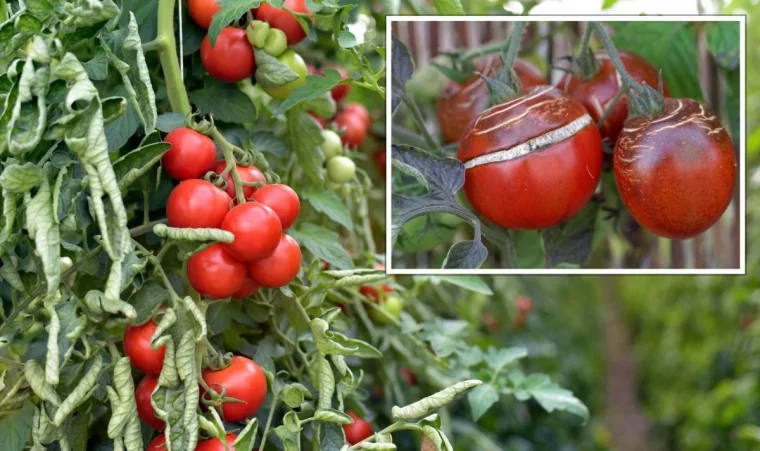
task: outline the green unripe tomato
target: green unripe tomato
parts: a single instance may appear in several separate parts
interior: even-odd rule
[[[257,48],[262,48],[265,46],[270,29],[270,25],[266,22],[255,20],[250,22],[246,28],[246,33],[249,43],[253,46]]]
[[[356,172],[356,167],[354,162],[350,158],[343,156],[336,156],[327,161],[327,173],[330,180],[336,183],[346,183],[354,179]]]
[[[287,38],[286,34],[282,30],[275,28],[271,28],[266,38],[266,42],[264,46],[264,50],[271,55],[276,57],[279,56],[286,51],[288,47]]]
[[[387,325],[392,323],[400,317],[400,314],[404,307],[404,302],[397,294],[388,294],[380,298],[379,302],[379,306],[385,313],[385,314],[377,309],[371,307],[368,309],[371,317],[376,323]]]
[[[326,160],[328,160],[341,154],[342,150],[342,142],[340,136],[332,130],[322,130],[323,142],[321,146],[323,152]]]
[[[461,219],[453,215],[441,213],[435,213],[429,219],[427,215],[414,218],[403,225],[402,231],[397,240],[394,249],[406,252],[422,252],[431,250],[442,244],[450,244],[456,231],[456,227],[463,221]]]
[[[278,86],[262,86],[265,92],[272,97],[279,100],[283,100],[288,97],[293,90],[306,84],[306,77],[308,73],[307,67],[301,56],[291,50],[287,50],[276,58],[298,75],[298,79],[286,84]]]

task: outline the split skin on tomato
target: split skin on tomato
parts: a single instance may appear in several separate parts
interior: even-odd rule
[[[214,14],[221,10],[221,6],[217,5],[218,0],[188,0],[187,5],[189,14],[195,23],[203,29],[208,29],[212,21]]]
[[[255,70],[255,60],[253,50],[244,30],[227,26],[221,32],[212,48],[208,35],[203,39],[200,52],[202,64],[211,76],[221,81],[231,83],[237,82],[252,76]]]
[[[222,443],[220,439],[216,438],[205,440],[199,441],[194,451],[235,451],[235,447],[233,445],[238,436],[231,433],[226,435],[225,440],[229,447],[227,447]]]
[[[152,428],[158,430],[164,429],[165,423],[160,419],[155,416],[155,412],[151,402],[151,396],[153,392],[158,384],[158,377],[153,375],[146,375],[140,382],[136,388],[135,397],[138,415],[143,422]]]
[[[445,87],[442,94],[437,103],[437,116],[441,132],[445,141],[449,143],[458,141],[471,121],[489,105],[489,93],[486,83],[477,75],[473,75],[461,84],[452,80]],[[535,87],[548,84],[546,79],[536,67],[525,61],[517,58],[513,67],[521,82],[524,93]],[[476,63],[475,68],[478,72],[491,77],[495,76],[501,68],[500,58],[496,55],[490,55]]]
[[[306,33],[296,17],[283,8],[291,10],[298,13],[309,14],[310,10],[307,8],[305,0],[285,0],[282,8],[276,8],[267,3],[262,3],[256,12],[256,19],[269,23],[271,27],[279,29],[285,32],[289,46],[296,45],[306,37]]]
[[[265,258],[253,261],[249,265],[249,274],[256,282],[262,286],[270,288],[278,288],[289,284],[297,275],[300,269],[302,258],[301,250],[297,242],[291,237],[283,233],[279,244],[272,254]]]
[[[702,233],[718,221],[731,202],[736,178],[736,160],[731,139],[713,112],[692,99],[665,99],[665,109],[653,118],[640,117],[627,120],[617,142],[614,154],[613,168],[618,189],[628,211],[639,224],[652,233],[672,239],[687,239]]]
[[[171,144],[171,149],[162,156],[162,168],[169,176],[176,180],[183,180],[201,177],[213,167],[216,160],[217,152],[214,142],[208,137],[184,126],[173,130],[165,137],[164,141]]]
[[[237,171],[242,181],[254,183],[257,182],[266,182],[266,177],[256,166],[245,166],[237,165]],[[232,199],[236,198],[236,189],[232,175],[230,170],[225,177],[226,185],[226,192]],[[223,172],[227,165],[226,161],[220,160],[213,166],[213,170],[216,174],[220,174]],[[252,186],[243,186],[243,192],[246,199],[251,198],[256,190],[256,187]]]
[[[165,345],[155,350],[150,345],[151,339],[157,328],[156,323],[152,320],[141,325],[131,326],[127,326],[123,339],[123,349],[126,356],[130,358],[130,362],[133,367],[149,375],[159,375],[162,369],[165,353]]]
[[[366,439],[374,434],[372,424],[358,416],[355,412],[351,411],[346,413],[352,418],[353,422],[352,424],[343,425],[343,429],[349,444],[354,445]]]
[[[216,243],[190,257],[187,264],[187,276],[192,287],[200,294],[213,298],[226,298],[231,296],[241,289],[247,276],[247,269],[244,263],[239,261],[229,254],[221,243]]]
[[[592,78],[586,81],[576,74],[566,73],[556,86],[583,104],[596,123],[601,119],[608,106],[620,89],[620,78],[614,65],[610,60],[606,52],[597,52],[595,56],[599,62],[599,72]],[[643,58],[633,53],[625,51],[617,51],[620,57],[624,67],[634,80],[640,83],[645,83],[657,90],[658,84],[658,70],[653,65]],[[627,117],[627,96],[623,95],[609,114],[600,128],[600,132],[603,138],[615,143]],[[668,95],[667,87],[663,85],[664,96]]]
[[[221,228],[233,234],[236,239],[231,243],[224,243],[226,250],[236,259],[242,262],[249,262],[267,257],[277,248],[282,232],[282,225],[275,211],[263,204],[256,202],[246,202],[232,208],[222,222]]]
[[[231,199],[229,195],[208,181],[197,179],[190,179],[182,182],[172,190],[167,200],[167,218],[170,226],[180,228],[219,228],[230,209]]]
[[[600,134],[593,120],[580,103],[558,89],[547,86],[539,86],[514,100],[488,109],[480,114],[466,130],[460,141],[458,156],[466,168],[464,190],[468,200],[475,210],[494,223],[509,229],[531,230],[552,227],[572,217],[582,209],[594,193],[600,178],[603,157]]]
[[[282,184],[271,184],[258,189],[253,195],[254,200],[271,208],[277,215],[280,220],[283,231],[294,224],[300,212],[300,201],[296,192],[289,186]]]
[[[211,389],[227,398],[233,398],[237,401],[222,402],[221,407],[222,418],[226,421],[237,422],[249,418],[257,412],[264,402],[267,394],[267,381],[264,371],[252,360],[242,356],[234,356],[227,367],[219,370],[205,369],[202,374],[202,378]],[[206,394],[201,394],[206,399]]]
[[[306,78],[308,71],[306,64],[301,56],[291,50],[287,50],[276,58],[282,63],[291,69],[299,78],[287,84],[276,86],[265,85],[262,81],[261,86],[266,93],[275,99],[282,100],[286,99],[291,93],[295,89],[306,84]]]

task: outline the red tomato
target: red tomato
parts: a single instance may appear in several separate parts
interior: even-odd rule
[[[281,223],[274,210],[258,202],[247,202],[232,208],[224,219],[221,228],[233,234],[235,238],[234,243],[224,243],[225,248],[235,258],[243,262],[248,262],[269,256],[278,246],[282,232]]]
[[[572,73],[566,73],[559,82],[557,86],[582,103],[597,124],[610,103],[616,95],[620,88],[620,79],[616,69],[606,52],[599,52],[595,54],[600,64],[599,72],[591,80],[585,80]],[[633,53],[625,51],[618,51],[624,67],[637,82],[645,83],[655,88],[658,88],[658,70],[643,58]],[[609,139],[611,143],[615,143],[627,117],[627,98],[624,94],[617,103],[600,128],[600,132],[603,138]],[[667,89],[663,84],[663,94],[667,96]]]
[[[130,358],[130,362],[133,367],[147,374],[156,375],[160,374],[163,364],[165,353],[165,345],[155,350],[150,345],[151,338],[157,328],[157,324],[151,320],[144,324],[135,326],[127,326],[124,334],[123,343],[123,349],[126,356]]]
[[[402,367],[400,370],[400,374],[405,381],[409,386],[415,385],[416,381],[416,377],[412,370],[407,367]]]
[[[165,437],[163,433],[155,438],[147,445],[146,451],[166,451],[167,449],[165,443]]]
[[[155,416],[155,412],[151,403],[151,397],[153,392],[158,384],[158,377],[153,375],[146,375],[137,386],[135,396],[137,407],[137,412],[140,419],[153,429],[160,430],[164,429],[165,423],[160,419]]]
[[[219,228],[230,209],[230,197],[223,191],[208,181],[197,179],[189,179],[182,182],[172,190],[167,201],[167,218],[170,226],[181,228]]]
[[[217,438],[199,441],[194,451],[227,451],[229,448],[229,451],[235,451],[234,442],[237,438],[237,434],[230,433],[226,435],[226,439],[225,440],[229,446],[225,448],[224,444]]]
[[[232,297],[238,299],[242,299],[247,298],[254,294],[260,288],[259,284],[250,277],[246,277],[242,286],[239,290],[232,295]]]
[[[530,297],[524,296],[518,296],[516,299],[516,305],[519,311],[525,314],[529,313],[532,309],[532,301]]]
[[[280,220],[283,230],[289,228],[296,220],[300,212],[300,202],[297,193],[289,186],[282,184],[271,184],[258,189],[253,195],[253,199],[269,207],[274,210]]]
[[[261,4],[256,13],[256,19],[267,22],[273,27],[282,30],[286,34],[289,47],[299,43],[306,37],[306,33],[296,17],[284,9],[286,8],[298,13],[310,14],[310,10],[306,6],[305,0],[285,0],[283,5],[283,9],[274,7],[266,3]]]
[[[264,371],[253,361],[243,356],[234,356],[228,367],[215,371],[206,368],[202,374],[203,379],[208,386],[219,394],[223,391],[226,398],[233,398],[238,401],[222,403],[222,418],[229,422],[238,422],[250,417],[257,412],[264,402],[267,392],[267,381]]]
[[[331,94],[335,102],[338,103],[342,101],[348,94],[350,90],[351,86],[350,84],[341,84],[336,86],[331,90]],[[338,66],[329,68],[337,70],[340,74],[343,80],[349,78],[349,74],[346,70]]]
[[[199,26],[205,29],[208,29],[212,21],[214,13],[215,14],[222,9],[217,4],[218,0],[188,0],[187,6],[189,14],[195,23]]]
[[[558,89],[548,86],[540,86],[509,102],[495,106],[481,113],[470,125],[460,140],[458,158],[466,165],[464,192],[475,210],[491,221],[505,228],[526,230],[552,227],[574,216],[590,199],[599,182],[603,156],[599,132],[592,119],[581,104]]]
[[[346,412],[352,418],[354,422],[343,426],[344,432],[347,440],[349,444],[354,445],[364,440],[373,435],[374,432],[371,424],[360,417],[353,411]]]
[[[488,107],[489,101],[489,92],[486,84],[479,76],[474,75],[461,84],[451,80],[446,86],[437,104],[437,117],[444,140],[449,143],[458,141],[471,121],[480,113]],[[548,84],[537,68],[526,61],[517,58],[513,66],[521,82],[524,93],[536,86]],[[476,63],[475,70],[493,78],[501,68],[501,59],[496,55],[491,55]]]
[[[386,157],[386,151],[385,146],[375,152],[373,156],[374,161],[381,178],[384,183],[386,179],[387,162]]]
[[[208,137],[188,128],[183,127],[172,130],[163,140],[173,146],[162,156],[162,166],[169,176],[177,180],[183,180],[201,177],[213,167],[217,153],[214,142]]]
[[[359,290],[361,294],[371,299],[376,303],[380,302],[381,295],[380,290],[382,290],[382,292],[389,293],[393,291],[392,288],[385,284],[381,284],[379,290],[375,287],[367,285],[361,286]]]
[[[192,287],[202,295],[214,298],[224,298],[232,296],[242,287],[246,278],[246,265],[232,257],[221,243],[216,243],[190,257],[187,264],[187,276]]]
[[[626,121],[615,148],[613,166],[616,182],[623,202],[635,220],[646,229],[658,235],[675,239],[691,238],[705,231],[719,220],[731,201],[736,177],[736,159],[730,137],[713,112],[692,99],[665,99],[665,108],[658,116],[651,118],[644,117],[632,118]]]
[[[369,128],[371,124],[371,118],[369,113],[367,109],[362,105],[358,103],[348,103],[343,107],[342,112],[347,115],[352,115],[361,119],[361,120],[365,125],[366,128]]]
[[[204,67],[212,77],[224,82],[234,83],[252,76],[256,67],[253,49],[247,38],[245,31],[241,29],[231,27],[227,27],[222,30],[217,39],[214,47],[212,47],[208,35],[203,39],[201,47],[201,61]]]
[[[244,182],[266,182],[266,178],[262,172],[254,166],[245,166],[237,165],[237,169],[240,177]],[[231,173],[228,173],[225,178],[227,184],[226,191],[231,198],[236,198],[236,192],[234,182]],[[216,174],[221,174],[226,167],[226,161],[220,160],[214,165],[213,170]],[[243,186],[243,192],[246,199],[250,198],[257,189],[253,186]]]
[[[368,128],[362,118],[349,112],[343,111],[335,117],[334,122],[339,130],[342,132],[341,139],[343,143],[352,149],[358,148],[363,142],[366,137]]]
[[[267,257],[254,261],[249,264],[249,274],[256,282],[262,286],[270,288],[278,288],[289,284],[297,275],[300,269],[302,257],[299,245],[293,238],[283,233],[279,244],[273,253]]]

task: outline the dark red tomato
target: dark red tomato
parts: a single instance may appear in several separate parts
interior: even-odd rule
[[[221,7],[217,5],[218,0],[188,0],[187,6],[189,14],[195,23],[199,26],[205,29],[209,29],[214,14],[221,10]]]
[[[379,302],[382,295],[381,291],[385,293],[389,293],[393,291],[392,288],[385,284],[381,284],[378,291],[377,287],[367,285],[361,286],[359,290],[361,294],[369,298],[375,302],[375,304]]]
[[[229,448],[226,448],[222,442],[217,438],[207,440],[199,441],[194,451],[235,451],[234,442],[237,438],[237,434],[230,433],[226,435],[225,441],[227,442]]]
[[[250,277],[246,277],[245,281],[240,289],[231,296],[237,299],[242,299],[247,298],[254,294],[260,287],[260,285]]]
[[[147,323],[135,326],[127,326],[123,340],[123,349],[126,356],[130,358],[130,362],[133,367],[147,374],[154,375],[160,374],[163,364],[165,353],[165,345],[157,349],[153,349],[150,344],[151,339],[157,328],[156,322],[148,321]]]
[[[399,370],[400,374],[407,384],[409,386],[415,385],[416,381],[416,377],[412,370],[407,367],[403,367]]]
[[[182,182],[172,190],[167,201],[167,218],[170,226],[181,228],[219,228],[230,209],[230,197],[223,191],[208,181],[197,179],[189,179]]]
[[[253,195],[254,200],[267,206],[274,210],[280,220],[281,224],[283,230],[289,228],[296,220],[300,212],[300,202],[297,193],[289,186],[282,184],[271,184],[258,189]]]
[[[518,296],[516,299],[516,305],[519,311],[525,314],[529,313],[533,307],[531,298],[524,296]]]
[[[155,416],[155,412],[151,403],[151,396],[158,383],[158,377],[153,375],[146,375],[137,386],[135,394],[138,415],[142,421],[152,428],[157,430],[161,430],[165,427],[165,423],[160,419]]]
[[[585,80],[572,73],[566,73],[561,79],[557,86],[582,103],[597,124],[602,117],[607,107],[620,89],[620,79],[617,71],[606,52],[599,52],[595,54],[600,64],[600,69],[596,76],[589,80]],[[658,88],[658,70],[653,65],[643,58],[633,53],[624,51],[617,51],[624,65],[630,75],[638,82],[647,84],[655,88]],[[627,98],[624,94],[615,106],[599,130],[603,138],[615,143],[627,117]],[[663,84],[663,95],[668,96],[667,89]]]
[[[535,87],[523,96],[485,111],[474,120],[461,138],[458,154],[466,169],[464,191],[473,208],[489,220],[505,228],[526,230],[552,227],[574,216],[590,199],[599,181],[603,159],[600,134],[592,119],[581,104],[558,89],[548,86]]]
[[[238,260],[244,262],[248,262],[269,256],[278,246],[282,232],[282,227],[279,219],[274,210],[258,202],[247,202],[232,208],[224,219],[221,228],[233,234],[235,238],[234,243],[223,243],[228,252]]]
[[[342,109],[342,113],[346,115],[352,115],[359,118],[364,124],[366,128],[369,128],[371,124],[371,118],[368,110],[362,105],[358,103],[347,103]]]
[[[437,115],[439,124],[444,140],[449,143],[458,141],[471,121],[480,113],[488,107],[489,101],[489,92],[486,84],[479,76],[474,75],[461,84],[451,80],[445,87],[437,105]],[[518,58],[513,66],[521,82],[524,93],[536,86],[547,84],[546,79],[541,75],[540,71],[529,63]],[[495,55],[491,55],[476,63],[475,70],[488,76],[494,77],[501,68],[501,59]]]
[[[245,166],[237,165],[237,169],[240,177],[244,182],[266,182],[266,178],[260,170],[254,166]],[[236,196],[236,192],[234,182],[231,173],[228,173],[225,179],[227,184],[226,191],[229,196],[234,199]],[[219,160],[213,167],[213,171],[218,174],[222,173],[226,167],[226,162],[223,160]],[[256,187],[252,186],[243,186],[243,192],[246,199],[251,198],[256,190]]]
[[[202,376],[208,386],[219,394],[223,391],[226,398],[233,398],[238,401],[222,403],[222,417],[225,421],[232,422],[241,421],[255,414],[264,402],[267,392],[267,381],[264,371],[253,361],[243,356],[234,356],[231,360],[230,365],[217,371],[207,369],[203,371]]]
[[[350,90],[351,86],[350,84],[341,84],[336,86],[331,90],[331,94],[335,102],[338,103],[342,101],[348,94]],[[338,66],[329,68],[337,70],[340,74],[343,80],[349,78],[349,74],[346,70]]]
[[[387,165],[386,154],[386,150],[384,146],[373,154],[373,159],[377,168],[379,175],[384,183],[386,179],[386,171]]]
[[[371,424],[360,417],[354,411],[350,411],[346,413],[352,418],[354,422],[343,426],[344,432],[347,440],[349,444],[354,445],[364,440],[373,435],[374,432]]]
[[[349,112],[343,111],[335,117],[334,122],[341,134],[341,141],[351,149],[357,149],[363,142],[368,131],[368,127],[361,117]]]
[[[190,257],[187,266],[187,276],[192,287],[200,294],[213,298],[224,298],[232,296],[242,287],[247,276],[246,265],[232,257],[221,243],[216,243]]]
[[[613,165],[616,182],[623,202],[635,220],[646,229],[658,235],[675,239],[684,239],[696,236],[711,227],[722,215],[731,201],[736,177],[736,161],[730,137],[713,112],[692,99],[665,99],[665,110],[655,118],[633,118],[626,121],[615,148]]]
[[[300,269],[302,256],[298,243],[291,237],[283,233],[279,244],[273,253],[267,257],[254,261],[249,264],[249,274],[256,282],[262,286],[270,288],[278,288],[289,284],[297,275]]]
[[[188,128],[183,127],[172,130],[165,138],[164,142],[170,143],[172,147],[162,158],[162,166],[169,176],[177,180],[183,180],[201,177],[213,167],[217,153],[214,142],[208,137]]]
[[[306,37],[306,33],[296,18],[289,12],[284,9],[286,8],[298,13],[310,14],[310,10],[306,6],[305,0],[285,0],[283,5],[283,9],[274,7],[266,3],[261,4],[256,13],[256,19],[267,22],[273,27],[282,30],[286,34],[289,47],[299,43]]]
[[[166,451],[167,449],[165,443],[165,437],[163,433],[155,438],[147,445],[146,451]]]
[[[227,27],[222,30],[217,39],[214,47],[212,47],[208,35],[203,39],[201,47],[201,61],[204,67],[212,77],[224,82],[234,83],[252,76],[255,69],[255,61],[253,49],[244,30],[231,27]]]

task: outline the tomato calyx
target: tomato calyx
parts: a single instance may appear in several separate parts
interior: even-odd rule
[[[583,80],[592,80],[601,71],[601,65],[593,50],[587,45],[577,56],[569,57],[572,64],[572,73],[576,75]]]
[[[240,399],[227,396],[227,388],[220,384],[213,384],[209,385],[204,383],[204,391],[200,398],[204,406],[216,409],[224,421],[224,411],[223,406],[226,404],[241,403],[245,403],[245,401]]]

